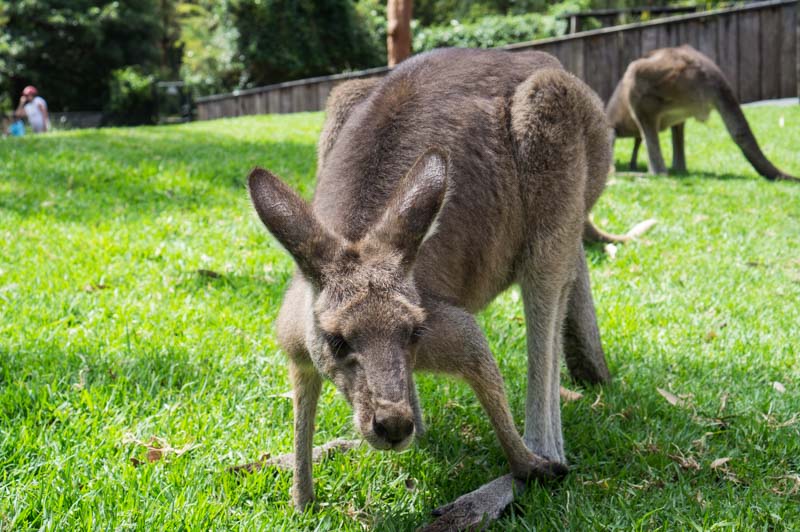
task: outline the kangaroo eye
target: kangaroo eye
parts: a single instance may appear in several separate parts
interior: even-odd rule
[[[413,345],[414,344],[418,343],[418,342],[424,334],[426,328],[422,326],[418,326],[413,328],[409,339],[409,343]]]
[[[333,334],[326,334],[325,339],[331,351],[336,358],[344,358],[353,350],[341,335]]]

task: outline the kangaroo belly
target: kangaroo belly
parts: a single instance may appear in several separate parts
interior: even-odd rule
[[[707,102],[694,102],[681,104],[674,107],[669,107],[663,111],[659,118],[659,129],[663,130],[684,122],[690,118],[694,118],[702,122],[706,121],[710,115],[711,105]]]

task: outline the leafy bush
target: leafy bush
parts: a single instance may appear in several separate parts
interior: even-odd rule
[[[139,65],[146,69],[156,69],[161,62],[164,35],[161,26],[162,3],[156,0],[33,0],[6,2],[0,0],[0,90],[10,95],[12,101],[16,102],[23,87],[29,84],[36,85],[52,110],[98,110],[107,105],[112,71],[130,65]]]
[[[238,48],[239,34],[233,22],[229,0],[200,0],[196,2],[180,2],[176,8],[181,25],[181,35],[180,40],[184,52],[180,73],[183,80],[193,95],[200,96],[230,91],[240,86],[244,70]]]
[[[154,87],[155,80],[153,76],[144,74],[136,67],[127,67],[112,72],[112,77],[109,88],[109,100],[106,111],[106,121],[111,124],[118,125],[130,125],[153,124],[157,119],[157,102]]]
[[[386,60],[351,0],[239,0],[231,5],[236,29],[239,33],[239,52],[246,68],[243,86],[260,85],[381,65]]]
[[[357,13],[363,21],[365,28],[374,44],[376,54],[383,58],[387,57],[387,27],[388,23],[387,14],[387,4],[386,0],[360,0],[355,5]]]
[[[510,16],[488,16],[471,23],[462,23],[456,20],[447,25],[422,28],[416,27],[414,31],[413,50],[419,52],[447,46],[489,48],[541,38],[557,36],[564,33],[567,23],[552,16],[537,14]]]

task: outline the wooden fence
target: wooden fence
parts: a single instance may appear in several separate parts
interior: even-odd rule
[[[539,50],[555,55],[567,69],[582,79],[607,101],[628,64],[652,49],[689,44],[707,55],[721,67],[742,103],[766,99],[800,96],[800,59],[798,55],[798,2],[794,0],[772,0],[766,2],[590,31],[549,39],[506,46],[510,51]],[[253,114],[315,111],[323,109],[327,97],[334,85],[350,79],[381,76],[388,72],[387,67],[363,71],[301,80],[197,99],[197,118],[203,120]]]

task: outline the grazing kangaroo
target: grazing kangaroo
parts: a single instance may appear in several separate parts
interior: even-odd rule
[[[303,510],[313,499],[311,460],[315,412],[323,377],[331,380],[353,407],[355,426],[373,448],[403,450],[424,427],[411,371],[450,373],[468,381],[487,413],[516,479],[552,479],[566,474],[559,404],[559,354],[563,347],[572,376],[595,383],[609,379],[598,332],[581,238],[587,214],[602,192],[611,159],[610,132],[598,97],[548,54],[449,49],[419,55],[402,63],[381,80],[354,81],[337,87],[329,98],[326,121],[318,146],[317,188],[310,206],[276,176],[258,167],[250,173],[249,190],[259,218],[294,258],[298,268],[285,296],[277,322],[278,341],[288,355],[294,394],[295,453],[293,495],[295,507]],[[521,285],[526,319],[528,374],[524,437],[520,437],[509,408],[502,378],[487,342],[473,315],[513,283]],[[501,489],[513,497],[510,482]]]
[[[673,171],[686,172],[684,145],[684,123],[690,116],[705,122],[713,107],[719,112],[728,131],[747,159],[758,173],[770,180],[800,181],[776,168],[764,155],[751,131],[737,100],[723,73],[713,61],[689,45],[679,47],[658,49],[631,63],[613,93],[606,108],[606,113],[617,137],[636,137],[630,164],[631,170],[635,170],[640,142],[644,138],[648,155],[648,171],[655,174],[666,174],[667,170],[659,147],[658,132],[671,127],[673,152]]]

